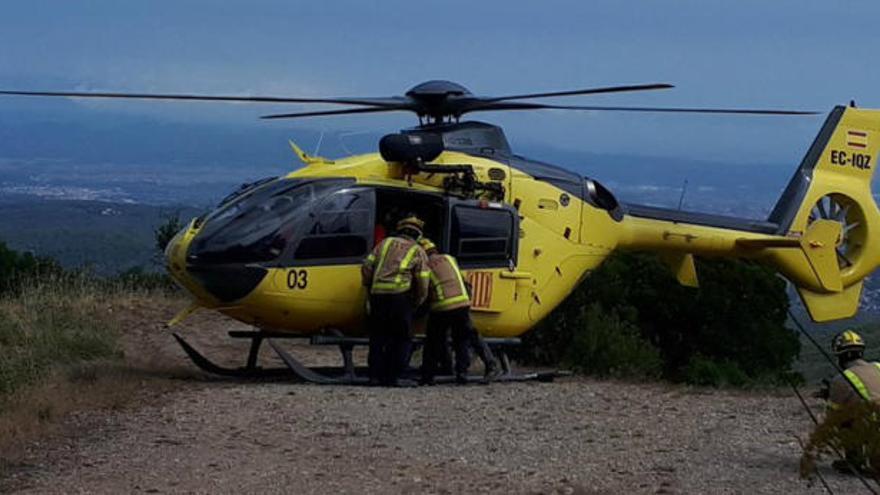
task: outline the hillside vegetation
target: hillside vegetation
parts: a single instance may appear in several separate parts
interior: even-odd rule
[[[165,222],[168,217],[177,214],[181,220],[187,221],[201,212],[193,208],[170,208],[138,204],[109,203],[98,201],[38,200],[19,201],[0,200],[0,237],[9,247],[21,252],[34,252],[52,259],[69,269],[86,269],[100,276],[111,277],[119,272],[139,267],[155,271],[160,266],[155,263],[157,253],[154,248],[154,229]]]
[[[99,278],[87,273],[67,271],[51,260],[17,252],[0,243],[0,458],[13,459],[27,440],[53,429],[59,419],[71,411],[124,405],[140,392],[145,377],[128,362],[123,352],[124,308],[143,307],[164,303],[168,293],[167,278],[134,270],[109,278]],[[0,475],[4,466],[0,461]]]
[[[673,381],[712,386],[741,386],[759,383],[775,383],[793,375],[792,367],[801,349],[797,333],[785,325],[789,304],[784,282],[769,268],[753,262],[730,260],[697,260],[700,289],[682,287],[656,255],[623,253],[611,257],[585,280],[566,301],[524,338],[524,360],[545,364],[565,363],[577,370],[593,375],[653,378],[661,377]]]
[[[120,357],[117,342],[119,331],[117,323],[106,314],[106,301],[114,295],[86,280],[65,280],[53,275],[45,279],[28,283],[0,299],[0,404],[26,386],[43,380],[54,371],[100,360],[112,360]]]

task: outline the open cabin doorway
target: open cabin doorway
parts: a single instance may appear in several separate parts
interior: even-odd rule
[[[376,188],[376,210],[374,232],[374,245],[378,244],[382,239],[394,233],[397,222],[406,217],[414,215],[425,222],[424,236],[432,240],[442,251],[446,252],[447,245],[446,232],[446,208],[443,196],[436,194],[395,189]]]

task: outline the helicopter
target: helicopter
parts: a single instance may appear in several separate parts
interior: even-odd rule
[[[780,115],[808,115],[816,112],[777,110],[560,105],[537,103],[537,99],[669,89],[671,84],[644,84],[490,97],[477,96],[458,83],[436,80],[415,85],[404,96],[324,98],[36,91],[0,91],[0,95],[346,105],[343,109],[271,114],[260,118],[281,119],[406,111],[417,114],[419,125],[381,138],[378,152],[333,160],[304,153],[294,142],[289,143],[304,166],[287,174],[246,185],[224,198],[214,210],[191,220],[169,243],[165,251],[168,273],[193,299],[169,324],[174,325],[202,307],[254,326],[254,332],[230,332],[230,337],[250,339],[251,349],[244,368],[226,368],[209,361],[175,332],[174,336],[196,365],[212,373],[237,376],[259,376],[288,373],[315,383],[361,383],[352,358],[352,346],[365,344],[366,292],[359,277],[362,260],[403,215],[416,215],[425,222],[425,233],[442,251],[456,257],[470,284],[473,322],[490,343],[504,348],[543,319],[615,250],[657,251],[681,285],[699,286],[693,255],[763,260],[795,286],[812,320],[822,322],[850,317],[857,312],[864,279],[880,264],[880,212],[870,189],[880,142],[880,111],[844,106],[834,107],[765,221],[620,202],[602,183],[560,167],[515,155],[501,127],[481,121],[461,121],[463,115],[477,112],[552,109],[562,110]],[[344,368],[307,368],[273,342],[277,338],[309,338],[312,344],[340,346]],[[267,339],[289,369],[264,369],[257,365],[257,352]],[[513,374],[502,351],[502,366],[510,379],[539,377]]]

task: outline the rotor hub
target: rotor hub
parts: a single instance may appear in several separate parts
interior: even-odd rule
[[[445,98],[452,96],[474,96],[469,90],[460,84],[445,80],[432,80],[418,84],[407,91],[405,95],[414,99]]]

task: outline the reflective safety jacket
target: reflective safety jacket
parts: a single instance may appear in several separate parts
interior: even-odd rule
[[[415,306],[421,305],[427,297],[429,285],[430,272],[427,266],[427,257],[424,251],[418,243],[405,237],[392,236],[386,238],[374,248],[372,252],[365,260],[362,266],[362,283],[369,288],[371,294],[394,294],[405,293],[412,290]]]
[[[430,310],[436,312],[452,310],[470,306],[470,300],[463,277],[454,257],[438,253],[428,256],[428,264],[431,282],[429,299]]]
[[[880,363],[856,359],[844,372],[846,379],[839,375],[835,377],[830,386],[828,403],[829,409],[835,409],[864,400],[880,403]]]

